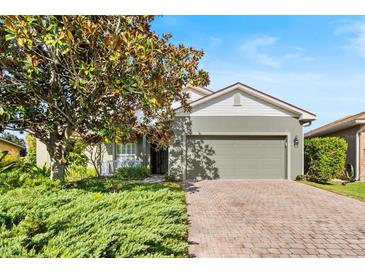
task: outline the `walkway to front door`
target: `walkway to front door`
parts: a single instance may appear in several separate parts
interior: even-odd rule
[[[189,252],[191,257],[365,257],[365,202],[342,196],[293,181],[238,181],[202,181],[187,186],[187,201],[190,227],[189,232]]]

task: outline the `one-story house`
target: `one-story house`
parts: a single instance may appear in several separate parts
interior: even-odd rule
[[[350,164],[354,167],[357,179],[362,181],[365,180],[365,111],[357,114],[345,117],[310,131],[305,134],[305,138],[322,137],[334,137],[332,136],[341,137],[347,140],[348,146],[346,164]]]
[[[10,141],[3,138],[0,138],[0,152],[7,151],[9,155],[20,156],[22,151],[26,148],[20,145]]]
[[[186,180],[217,179],[295,179],[297,175],[303,174],[304,165],[303,154],[303,142],[304,138],[303,127],[316,119],[316,115],[312,113],[257,90],[241,83],[236,83],[215,92],[199,87],[187,87],[184,91],[190,93],[191,112],[187,113],[177,104],[173,127],[174,135],[168,149],[156,151],[153,146],[149,144],[143,136],[134,143],[124,144],[104,144],[105,152],[103,156],[101,170],[103,174],[109,173],[124,162],[137,160],[148,166],[153,174],[162,174],[168,171],[181,179]],[[37,164],[43,164],[49,161],[44,145],[37,141]]]

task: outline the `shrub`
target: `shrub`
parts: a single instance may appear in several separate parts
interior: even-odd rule
[[[53,182],[49,179],[50,171],[47,166],[40,167],[27,161],[23,158],[20,158],[18,161],[7,164],[6,166],[0,167],[0,193],[3,193],[15,188],[20,187],[26,186],[47,185],[52,185],[59,184],[58,180]],[[2,162],[0,156],[0,163],[5,164]]]
[[[66,148],[66,164],[67,168],[74,166],[85,166],[86,168],[87,162],[87,158],[85,154],[85,150],[87,146],[82,140],[77,138],[74,138],[70,140],[69,141]]]
[[[91,168],[86,166],[80,165],[71,165],[66,171],[66,179],[69,180],[74,181],[72,180],[77,180],[95,177],[97,176],[95,169],[96,168]]]
[[[177,180],[175,175],[167,172],[167,173],[164,174],[164,181],[167,182],[176,182]]]
[[[12,170],[15,168],[19,167],[21,160],[21,158],[11,155],[8,154],[8,151],[4,151],[0,153],[0,174],[11,171]]]
[[[116,178],[123,180],[140,180],[145,178],[149,176],[150,175],[150,171],[149,170],[146,166],[142,165],[138,165],[140,166],[129,166],[118,168],[116,172]]]
[[[324,138],[314,138],[305,140],[305,147],[304,151],[305,163],[306,174],[309,180],[321,183],[325,183],[332,179],[343,175],[343,171],[346,159],[346,153],[348,145],[345,139],[337,137],[328,137]]]
[[[1,157],[2,159],[0,161],[0,167],[3,167],[8,165],[12,163],[18,162],[21,158],[17,156],[9,154],[4,155],[4,152],[1,152],[0,155],[1,153]]]
[[[296,181],[302,181],[306,180],[306,176],[304,175],[297,175],[296,177]]]
[[[353,165],[349,164],[347,164],[345,169],[345,173],[347,181],[348,182],[355,182],[356,180],[356,175]]]
[[[26,138],[27,148],[26,159],[29,163],[36,164],[36,138],[30,134],[28,133],[26,133]]]
[[[58,181],[53,181],[49,179],[49,169],[46,167],[39,167],[35,166],[31,167],[18,166],[18,167],[12,169],[6,172],[0,173],[0,193],[4,193],[15,188],[22,187],[32,187],[40,185],[49,186],[53,187],[58,185],[62,182]]]
[[[130,257],[186,257],[187,253],[186,235],[187,231],[186,222],[187,218],[184,200],[184,191],[177,184],[125,184],[121,191],[112,193],[93,191],[75,188],[66,189],[60,188],[48,189],[41,186],[30,188],[19,188],[0,196],[0,257]],[[103,180],[95,180],[101,184]]]

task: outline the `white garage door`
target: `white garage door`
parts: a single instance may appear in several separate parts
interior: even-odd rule
[[[286,179],[286,158],[285,137],[273,136],[211,136],[188,136],[187,141],[186,163],[187,179],[282,179]]]

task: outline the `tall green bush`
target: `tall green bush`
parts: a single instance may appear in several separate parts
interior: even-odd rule
[[[27,161],[33,164],[36,164],[36,138],[28,133],[26,133],[27,152],[26,157]]]
[[[317,182],[321,183],[325,183],[332,179],[343,175],[343,172],[346,159],[346,154],[348,145],[345,139],[337,137],[326,137],[324,138],[318,138],[306,139],[305,142],[304,154],[305,160],[305,172],[308,179]]]

